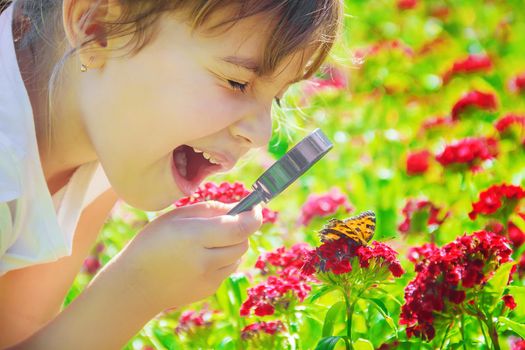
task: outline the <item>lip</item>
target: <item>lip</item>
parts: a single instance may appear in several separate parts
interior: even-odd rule
[[[192,147],[194,149],[198,149],[211,155],[212,158],[219,162],[220,169],[215,172],[223,172],[231,170],[235,165],[237,161],[237,158],[227,152],[217,152],[208,150],[208,149],[188,144],[188,146]]]
[[[196,191],[203,180],[207,177],[215,173],[228,171],[228,170],[232,169],[236,162],[235,158],[224,153],[213,152],[199,147],[194,147],[188,144],[188,146],[202,150],[210,155],[220,163],[218,164],[209,166],[191,181],[188,180],[180,175],[176,167],[173,155],[174,149],[171,154],[171,169],[173,177],[176,183],[185,196],[189,196]]]

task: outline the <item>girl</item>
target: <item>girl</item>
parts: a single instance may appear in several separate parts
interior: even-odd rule
[[[119,0],[4,0],[0,20],[0,348],[25,349],[119,349],[149,320],[164,309],[181,306],[204,298],[215,292],[222,280],[235,270],[248,247],[248,238],[261,224],[260,208],[233,217],[225,214],[232,207],[215,203],[203,203],[170,211],[148,224],[94,279],[78,298],[61,312],[61,304],[117,197],[142,210],[162,210],[182,196],[191,194],[208,175],[229,170],[248,150],[267,145],[271,132],[271,101],[278,101],[290,85],[312,75],[327,56],[339,28],[342,6],[339,0],[149,0],[141,1]]]

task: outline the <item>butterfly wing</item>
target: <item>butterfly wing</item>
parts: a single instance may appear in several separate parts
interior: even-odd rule
[[[374,212],[370,211],[366,211],[358,215],[344,220],[332,219],[328,222],[320,232],[321,240],[323,242],[342,238],[352,240],[356,243],[363,245],[365,245],[370,241],[374,234],[376,221]]]

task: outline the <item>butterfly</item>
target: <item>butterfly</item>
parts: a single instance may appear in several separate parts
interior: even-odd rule
[[[357,244],[366,245],[370,241],[374,234],[376,220],[374,211],[366,211],[356,216],[341,220],[333,218],[319,231],[320,237],[322,242],[336,240],[341,238],[345,238],[353,241]]]

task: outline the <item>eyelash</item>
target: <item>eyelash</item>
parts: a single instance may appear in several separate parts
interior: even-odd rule
[[[246,93],[246,90],[248,86],[248,83],[242,83],[228,79],[227,81],[234,90],[237,90],[241,92],[242,93]],[[275,97],[276,104],[280,107],[281,107],[281,99],[277,97]]]

